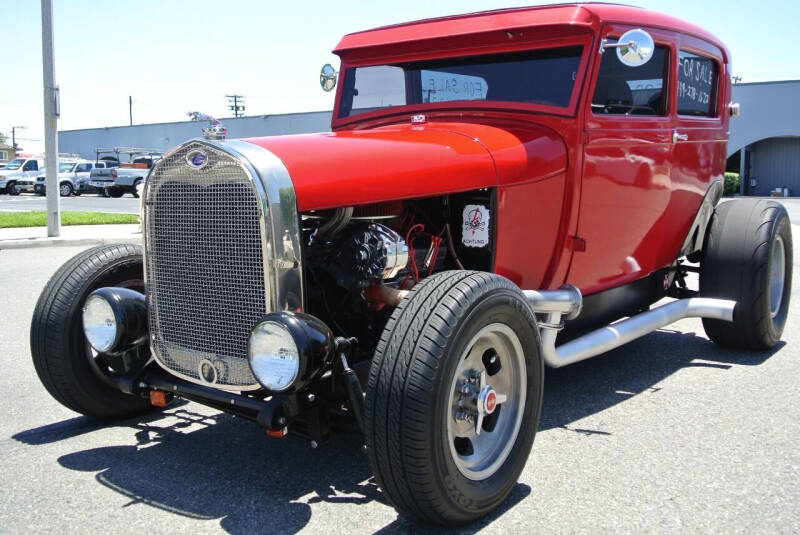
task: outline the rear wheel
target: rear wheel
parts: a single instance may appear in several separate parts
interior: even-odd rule
[[[123,191],[125,190],[117,189],[107,189],[108,195],[113,198],[119,198],[123,196],[125,192]]]
[[[86,250],[74,257],[61,267],[46,285],[37,303],[32,320],[30,338],[33,361],[37,373],[44,386],[55,399],[72,410],[93,417],[106,419],[128,417],[148,410],[151,406],[146,399],[123,393],[112,385],[112,376],[125,372],[131,361],[126,362],[120,357],[114,358],[96,353],[86,342],[82,325],[82,309],[86,299],[93,290],[106,286],[123,286],[139,291],[144,289],[141,247],[133,245],[105,245]],[[139,355],[138,363],[143,364],[148,355]]]
[[[481,517],[499,505],[511,492],[526,462],[538,425],[543,387],[543,365],[535,319],[519,289],[508,280],[490,273],[456,271],[441,273],[428,278],[414,288],[393,313],[384,330],[372,361],[365,404],[365,428],[370,464],[383,493],[399,511],[428,522],[449,525],[465,523]]]
[[[142,179],[138,178],[140,179],[136,179],[132,187],[131,194],[132,192],[133,197],[138,198],[139,198],[139,194],[138,189],[142,183]]]
[[[759,199],[738,199],[718,206],[709,224],[701,262],[700,291],[703,296],[737,300],[734,323],[708,319],[703,320],[705,330],[710,339],[721,346],[748,349],[769,349],[780,340],[787,318],[791,292],[792,272],[792,240],[790,223],[785,207],[778,202]]]

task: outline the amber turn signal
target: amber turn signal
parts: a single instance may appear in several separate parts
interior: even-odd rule
[[[151,390],[149,393],[150,402],[152,406],[159,407],[165,407],[167,404],[167,400],[166,393],[162,391],[156,390]]]
[[[283,428],[275,430],[269,429],[266,430],[267,435],[273,438],[282,438],[288,433],[288,429],[287,427],[283,427]]]

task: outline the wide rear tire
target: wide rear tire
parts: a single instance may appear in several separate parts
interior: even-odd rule
[[[790,302],[793,262],[791,226],[785,207],[778,202],[760,199],[739,199],[723,203],[716,208],[708,227],[700,268],[700,291],[702,296],[737,300],[734,322],[708,319],[703,320],[704,329],[709,338],[720,346],[743,349],[762,350],[774,347],[780,339],[786,322]]]
[[[144,412],[151,408],[146,399],[123,393],[109,384],[104,374],[111,374],[110,368],[91,351],[85,339],[82,324],[82,309],[88,295],[97,288],[108,286],[124,286],[134,289],[143,289],[143,268],[141,246],[127,244],[123,245],[103,245],[86,250],[65,263],[47,283],[37,303],[33,316],[30,335],[31,351],[36,371],[43,385],[54,398],[68,408],[85,415],[101,419],[124,418]]]
[[[473,521],[497,507],[513,489],[529,455],[539,421],[543,387],[543,364],[536,321],[519,288],[503,277],[488,273],[451,270],[429,277],[415,287],[394,311],[380,338],[370,370],[365,405],[365,433],[371,468],[385,496],[400,512],[432,524],[455,525]],[[482,411],[480,426],[475,409]]]

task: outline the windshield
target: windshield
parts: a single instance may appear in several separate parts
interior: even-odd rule
[[[25,161],[24,159],[15,159],[7,163],[5,169],[8,170],[18,170],[22,165]]]
[[[569,104],[581,57],[582,45],[493,55],[452,58],[420,62],[347,68],[339,111],[340,118],[390,107],[441,102],[478,101],[515,102],[565,107]]]
[[[59,166],[58,172],[61,173],[69,172],[73,170],[76,164],[73,162],[67,162],[65,163],[60,163]]]

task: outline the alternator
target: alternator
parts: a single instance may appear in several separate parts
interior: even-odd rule
[[[381,224],[373,223],[354,227],[344,234],[335,245],[335,255],[328,269],[338,284],[345,288],[363,288],[396,277],[408,262],[408,248],[402,237],[391,229]]]

